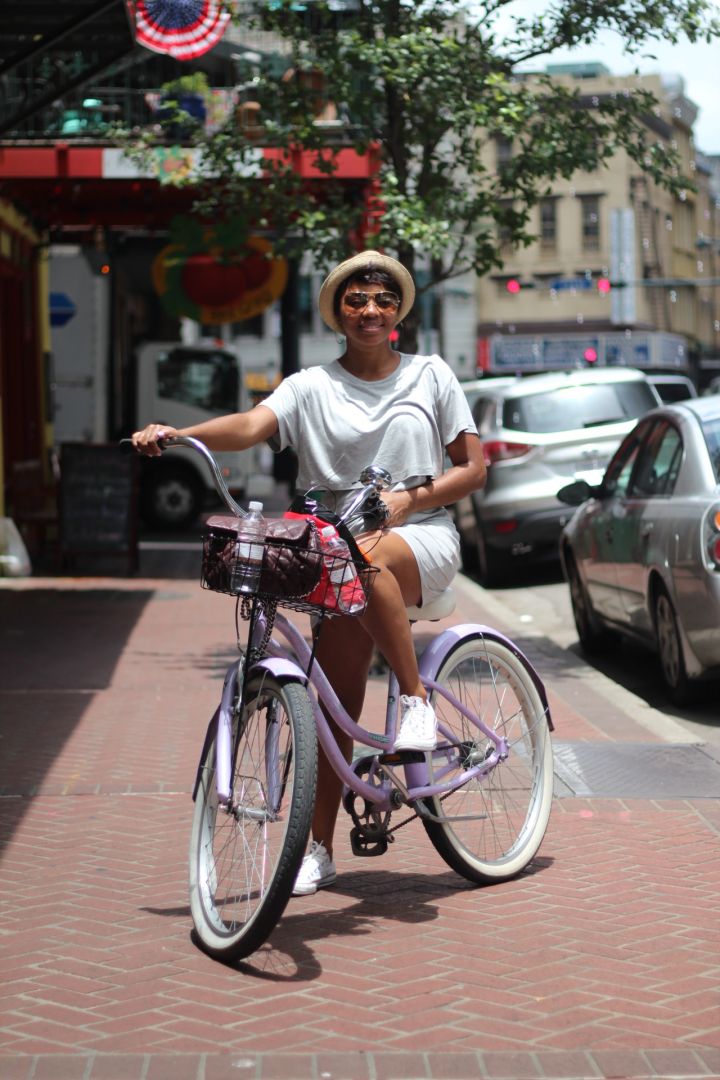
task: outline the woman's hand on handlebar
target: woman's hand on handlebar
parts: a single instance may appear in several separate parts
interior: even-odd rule
[[[382,527],[387,528],[399,526],[405,523],[413,510],[413,499],[408,490],[386,491],[379,493],[379,499],[386,505],[388,516]]]
[[[132,435],[132,442],[136,451],[147,456],[159,456],[162,452],[157,444],[159,440],[178,434],[177,430],[171,426],[153,423]]]

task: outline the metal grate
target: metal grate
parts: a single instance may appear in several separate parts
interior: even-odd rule
[[[556,794],[586,797],[615,797],[664,799],[707,798],[720,798],[720,762],[714,758],[708,748],[699,745],[663,744],[553,742],[556,776],[560,782]]]

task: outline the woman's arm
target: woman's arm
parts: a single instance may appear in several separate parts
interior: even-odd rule
[[[223,416],[181,429],[176,429],[168,425],[150,424],[132,435],[133,444],[138,451],[149,456],[157,456],[162,452],[157,445],[158,439],[173,435],[182,435],[196,438],[205,444],[212,451],[238,451],[246,449],[266,440],[278,432],[278,421],[272,410],[260,404],[250,411]]]
[[[414,513],[452,504],[472,491],[482,488],[486,481],[486,469],[481,441],[476,434],[463,432],[446,448],[452,466],[438,478],[415,488],[403,491],[384,492],[381,496],[391,512],[387,526],[402,524]]]

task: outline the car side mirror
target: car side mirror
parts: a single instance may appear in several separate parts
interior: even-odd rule
[[[557,498],[561,501],[572,506],[578,506],[590,499],[598,497],[600,491],[600,487],[593,487],[584,480],[577,480],[572,483],[566,485],[557,492]]]

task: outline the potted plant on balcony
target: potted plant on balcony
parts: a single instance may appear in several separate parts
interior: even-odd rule
[[[190,136],[204,124],[207,114],[207,105],[210,89],[206,74],[200,71],[181,76],[164,84],[161,88],[161,99],[158,117],[167,127],[168,134],[173,138],[185,138]]]

